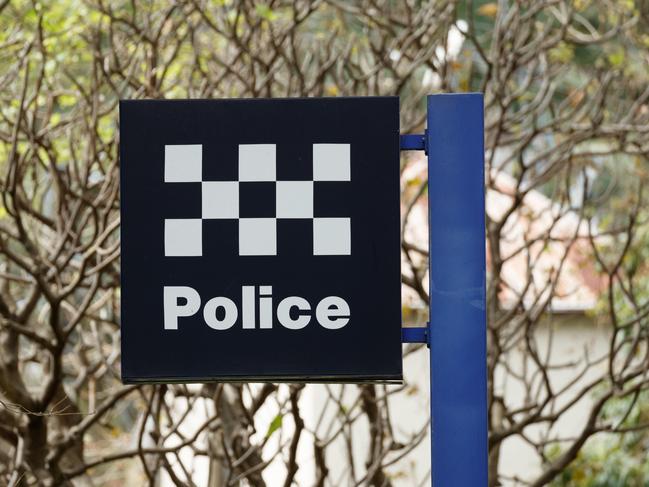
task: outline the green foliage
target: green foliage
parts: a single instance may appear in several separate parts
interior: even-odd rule
[[[267,5],[262,4],[258,4],[257,6],[256,4],[256,11],[259,16],[268,21],[272,21],[276,19],[277,17],[276,13]]]
[[[649,394],[645,392],[636,398],[634,396],[609,401],[602,414],[602,420],[620,429],[626,429],[630,431],[623,434],[602,433],[590,439],[575,460],[551,483],[551,487],[649,487],[649,436],[648,430],[637,428],[649,421]],[[560,455],[562,450],[556,446],[548,451],[548,458],[552,460]]]
[[[274,432],[281,428],[283,421],[283,415],[281,414],[277,414],[273,419],[269,425],[266,435],[266,438],[270,438]]]

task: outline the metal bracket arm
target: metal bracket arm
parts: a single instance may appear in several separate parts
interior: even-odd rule
[[[404,151],[409,150],[424,150],[427,155],[428,149],[426,145],[427,138],[426,133],[423,134],[405,134],[400,136],[400,150]]]

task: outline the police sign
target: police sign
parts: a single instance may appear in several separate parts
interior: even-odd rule
[[[222,380],[325,381],[401,380],[400,220],[399,199],[399,98],[382,98],[164,101],[121,101],[120,108],[121,205],[122,217],[122,375],[124,382],[157,382]]]

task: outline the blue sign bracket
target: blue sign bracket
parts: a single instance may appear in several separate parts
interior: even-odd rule
[[[402,328],[402,343],[427,343],[429,348],[431,425],[431,481],[433,487],[457,486],[462,487],[486,486],[488,481],[486,329],[485,274],[484,114],[482,94],[467,93],[431,95],[427,97],[427,129],[425,134],[401,135],[400,150],[425,150],[428,157],[429,255],[430,320],[426,327]]]
[[[428,327],[403,327],[402,330],[402,343],[424,343],[428,344]]]
[[[400,148],[402,151],[411,150],[424,150],[427,154],[427,148],[426,141],[427,139],[426,134],[405,134],[400,136]]]

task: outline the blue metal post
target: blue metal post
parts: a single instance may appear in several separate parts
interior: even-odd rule
[[[431,377],[431,455],[432,483],[433,487],[478,487],[487,485],[486,322],[485,287],[485,230],[483,122],[483,98],[481,94],[444,94],[427,96],[427,135],[430,234],[429,238],[430,304],[429,337]]]

